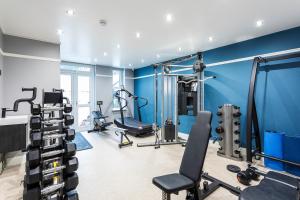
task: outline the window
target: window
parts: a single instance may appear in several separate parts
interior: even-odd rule
[[[112,73],[112,77],[113,91],[112,91],[114,96],[114,94],[115,94],[117,90],[120,90],[123,86],[124,88],[125,84],[124,71],[118,70],[113,70]],[[119,108],[118,99],[113,97],[113,108],[114,110],[118,110]],[[124,98],[125,96],[122,92],[122,97]],[[123,105],[125,105],[125,104],[122,100]]]

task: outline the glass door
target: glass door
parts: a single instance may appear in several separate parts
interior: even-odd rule
[[[87,75],[82,75],[78,74],[76,78],[77,80],[77,99],[76,103],[77,111],[77,121],[78,129],[82,129],[87,130],[91,127],[91,119],[90,115],[91,111],[91,104],[92,106],[91,101],[91,77]]]
[[[64,91],[64,96],[69,98],[73,107],[72,115],[74,116],[75,120],[73,127],[78,131],[85,131],[91,129],[91,111],[94,109],[93,104],[94,89],[93,74],[86,71],[63,70],[61,71],[60,80],[61,87]]]

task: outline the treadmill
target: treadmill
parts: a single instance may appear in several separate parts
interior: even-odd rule
[[[151,124],[143,123],[141,117],[141,108],[146,106],[147,104],[148,106],[148,101],[146,98],[140,97],[134,95],[124,88],[123,88],[115,92],[114,97],[118,99],[118,103],[120,108],[120,112],[121,118],[115,118],[114,122],[117,126],[118,127],[122,128],[127,129],[128,133],[129,134],[136,137],[150,135],[154,134],[153,133],[153,129]],[[138,113],[138,120],[137,120],[132,117],[124,117],[124,110],[127,106],[128,104],[127,99],[123,98],[122,95],[124,92],[128,97],[133,99],[135,103]],[[139,105],[139,100],[141,100],[145,101],[145,103],[141,105]],[[125,102],[125,105],[123,107],[122,102]]]

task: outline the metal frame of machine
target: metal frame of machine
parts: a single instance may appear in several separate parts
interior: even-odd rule
[[[154,69],[154,123],[153,125],[155,133],[156,138],[154,143],[147,143],[137,144],[138,147],[142,147],[153,146],[158,149],[162,145],[169,145],[178,144],[185,145],[186,141],[182,139],[178,136],[178,81],[178,77],[197,77],[191,81],[199,83],[197,86],[197,112],[204,111],[204,82],[209,79],[215,78],[215,76],[208,77],[204,78],[204,72],[205,66],[203,62],[203,57],[201,52],[186,56],[176,59],[153,65]],[[167,117],[173,118],[175,127],[175,140],[167,140],[166,135],[165,123],[166,119],[165,114],[165,106],[167,109]],[[158,130],[158,77],[161,74],[161,83],[164,83],[160,89],[161,95],[161,124],[160,122],[161,132],[159,137]],[[191,60],[196,58],[196,62],[192,65],[182,65],[176,64],[182,62]],[[192,70],[195,72],[192,74],[182,74],[176,72],[185,71],[187,70]],[[174,95],[173,103],[174,101],[174,111],[171,115],[169,114],[172,109],[172,98],[169,97]],[[176,85],[174,92],[172,92],[172,85]],[[166,94],[168,94],[167,99],[167,105],[165,104]],[[161,71],[159,74],[158,69],[161,66]],[[175,68],[176,70],[171,71],[172,68]],[[171,96],[168,92],[173,93]]]
[[[255,90],[257,74],[261,63],[268,63],[268,62],[284,60],[296,58],[300,58],[300,52],[294,52],[288,53],[281,54],[262,57],[255,57],[253,63],[250,83],[248,96],[247,115],[246,139],[246,145],[247,161],[252,162],[253,156],[259,157],[263,157],[295,166],[300,167],[300,164],[285,160],[266,155],[262,153],[261,134],[259,127],[259,123],[257,113],[256,105],[254,95],[255,97]],[[255,144],[255,150],[253,150],[252,140],[253,136],[252,130],[254,130]]]

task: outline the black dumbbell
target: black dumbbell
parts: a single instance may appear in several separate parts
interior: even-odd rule
[[[71,113],[72,111],[72,105],[70,104],[64,104],[64,112],[67,113]]]
[[[32,104],[31,107],[31,114],[34,115],[40,115],[41,113],[41,108],[40,104]]]
[[[237,135],[241,133],[240,132],[239,130],[235,130],[234,133],[235,134]]]
[[[235,125],[237,126],[241,124],[240,123],[239,121],[235,121],[234,124]]]
[[[216,128],[215,131],[219,134],[224,133],[224,128],[220,126]]]
[[[260,176],[257,172],[256,173],[257,168],[249,166],[245,171],[242,171],[237,174],[237,178],[240,183],[244,185],[250,185],[251,180],[253,180],[258,181]]]
[[[250,166],[246,169],[246,170],[251,179],[257,181],[259,180],[260,176],[256,171],[257,171],[257,168]]]
[[[235,140],[234,141],[235,144],[240,144],[240,140],[237,139]]]
[[[36,187],[29,187],[31,188],[25,187],[24,189],[23,196],[23,200],[39,200],[44,196],[51,194],[63,188],[65,192],[68,192],[73,190],[77,188],[79,181],[78,176],[75,172],[69,176],[65,177],[64,182],[56,184],[51,185],[42,189],[38,184]]]
[[[64,126],[69,126],[73,124],[74,122],[74,117],[71,115],[65,115],[64,114],[63,119],[51,119],[43,121],[40,116],[32,116],[30,120],[30,128],[33,130],[40,130],[42,126],[42,124],[47,124],[60,123],[62,122],[66,125]]]
[[[73,190],[74,191],[67,192],[64,197],[64,200],[78,200],[79,198],[77,191]]]
[[[240,151],[238,150],[234,150],[235,155],[236,154],[240,154]]]
[[[235,106],[234,104],[233,108],[236,109],[240,109],[240,107],[239,106]]]
[[[55,133],[57,134],[53,134],[45,135],[46,132],[45,131],[43,135],[43,132],[37,131],[31,131],[30,134],[31,145],[34,147],[39,147],[43,144],[43,140],[48,139],[52,139],[64,137],[67,141],[71,141],[74,140],[75,136],[75,131],[74,129],[64,128],[62,134],[59,134],[59,131],[51,131],[51,133]]]
[[[218,111],[217,114],[217,116],[222,116],[222,112]]]
[[[78,167],[78,159],[75,157],[71,157],[73,158],[67,159],[64,163],[64,165],[53,167],[49,169],[42,170],[40,166],[36,167],[37,168],[30,169],[29,163],[27,161],[26,166],[26,174],[24,180],[25,183],[30,185],[33,184],[38,183],[42,180],[45,175],[47,175],[51,174],[51,178],[52,176],[56,176],[56,174],[60,172],[64,172],[66,174],[71,174],[76,171],[77,171]]]
[[[237,173],[237,178],[240,183],[247,186],[250,185],[251,179],[247,171],[241,171]]]
[[[37,167],[40,163],[41,159],[49,157],[57,156],[58,155],[63,154],[64,158],[70,158],[76,155],[76,145],[75,143],[65,142],[64,144],[64,148],[60,150],[55,150],[43,153],[41,151],[39,148],[34,148],[29,150],[26,155],[26,160],[29,164],[30,168],[32,168]]]
[[[70,104],[64,104],[63,107],[51,106],[53,107],[41,107],[40,104],[32,104],[31,107],[31,111],[32,115],[40,115],[42,111],[56,111],[63,110],[65,114],[66,113],[71,113],[72,111],[72,105]]]
[[[237,111],[239,112],[234,112],[233,115],[233,117],[240,117],[241,116],[241,112]]]
[[[37,116],[32,116],[30,119],[30,128],[33,130],[37,130],[41,129],[42,121],[41,117]]]

